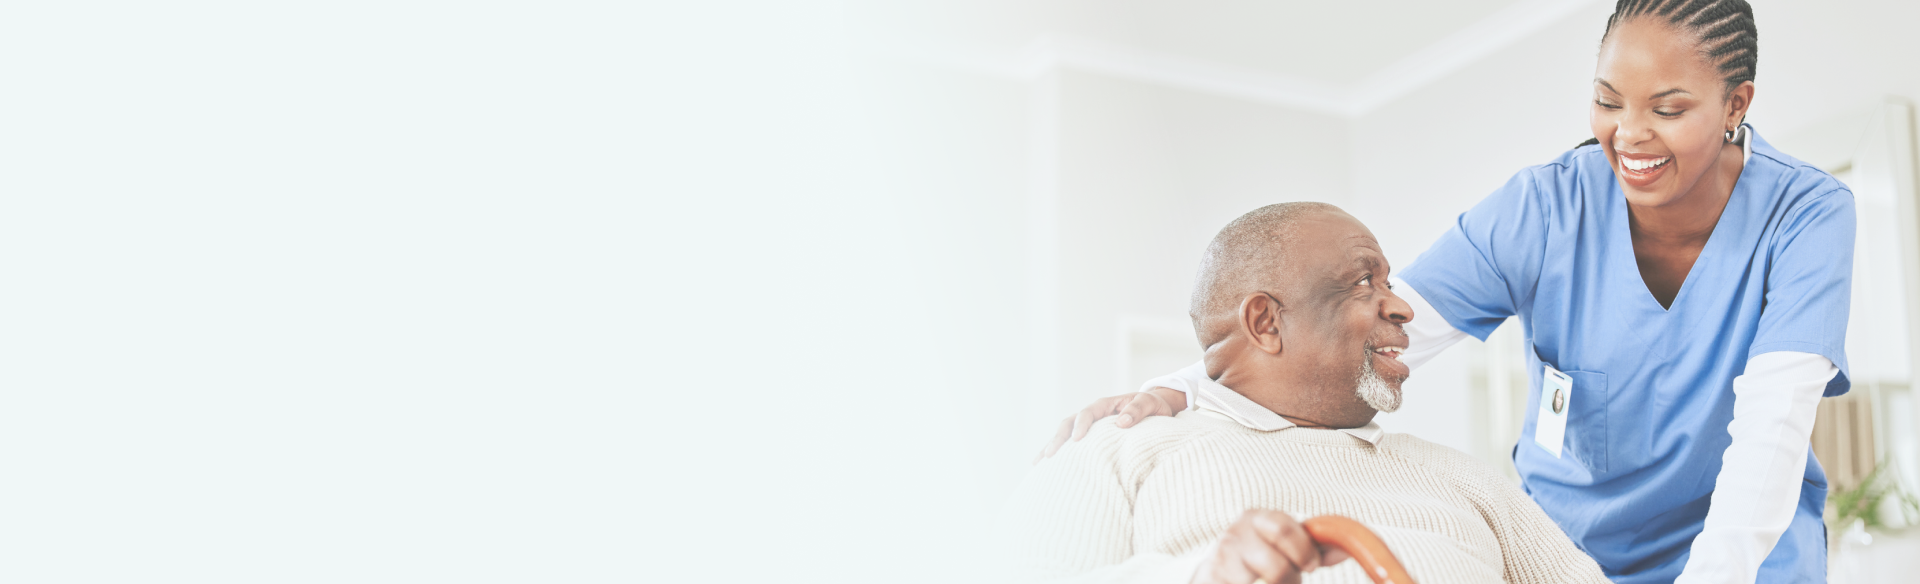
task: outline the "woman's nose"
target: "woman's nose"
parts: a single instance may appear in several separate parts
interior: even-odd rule
[[[1650,125],[1640,121],[1638,116],[1628,115],[1622,117],[1617,124],[1614,139],[1615,148],[1624,145],[1630,145],[1642,143],[1652,138],[1653,133]]]

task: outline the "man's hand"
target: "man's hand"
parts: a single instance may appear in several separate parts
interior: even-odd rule
[[[1075,415],[1064,419],[1055,437],[1034,460],[1035,463],[1051,456],[1069,441],[1077,441],[1084,437],[1092,424],[1100,419],[1117,414],[1116,427],[1129,428],[1149,416],[1170,416],[1186,408],[1186,395],[1182,392],[1166,388],[1155,388],[1149,391],[1130,393],[1098,399]]]
[[[1279,511],[1250,508],[1221,537],[1194,577],[1193,584],[1251,584],[1258,581],[1273,584],[1298,584],[1302,574],[1346,560],[1349,555],[1336,548],[1321,549],[1292,517]]]

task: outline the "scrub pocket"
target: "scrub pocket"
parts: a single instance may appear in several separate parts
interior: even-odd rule
[[[1571,451],[1596,477],[1608,472],[1610,448],[1609,435],[1609,422],[1610,396],[1605,373],[1581,371],[1563,371],[1574,383],[1572,404],[1568,416],[1567,440]]]
[[[1597,478],[1607,472],[1609,465],[1609,410],[1612,404],[1605,373],[1562,369],[1543,359],[1536,345],[1529,343],[1528,348],[1532,355],[1533,370],[1529,372],[1530,390],[1528,417],[1535,418],[1534,432],[1538,431],[1536,410],[1540,405],[1537,401],[1544,382],[1544,372],[1540,369],[1541,365],[1553,366],[1569,377],[1573,383],[1573,393],[1569,412],[1563,453],[1569,455]],[[1522,443],[1532,441],[1534,436],[1522,436]]]

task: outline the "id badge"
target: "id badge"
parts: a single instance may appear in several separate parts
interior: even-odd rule
[[[1543,366],[1542,385],[1534,438],[1536,443],[1559,459],[1562,455],[1564,439],[1573,391],[1573,382],[1570,377],[1550,366]]]

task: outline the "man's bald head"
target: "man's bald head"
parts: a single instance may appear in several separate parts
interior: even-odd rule
[[[1265,206],[1244,214],[1224,227],[1210,243],[1203,257],[1190,302],[1190,313],[1203,348],[1215,344],[1228,334],[1242,299],[1251,294],[1267,291],[1276,293],[1295,278],[1289,252],[1297,240],[1297,226],[1302,219],[1329,213],[1345,215],[1344,211],[1333,205],[1317,202],[1290,202]]]

